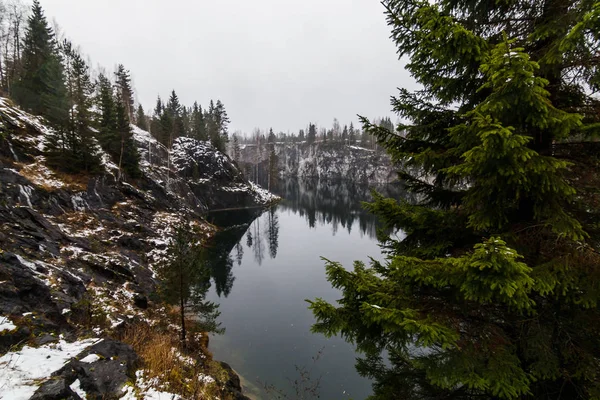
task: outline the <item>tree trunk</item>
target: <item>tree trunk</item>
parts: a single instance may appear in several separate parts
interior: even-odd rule
[[[118,181],[120,181],[122,176],[122,164],[124,149],[124,136],[122,133],[121,148],[119,162],[119,167],[118,165],[119,170]]]
[[[181,338],[182,348],[185,349],[186,347],[186,337],[185,316],[185,303],[183,293],[184,288],[183,285],[184,285],[183,280],[183,274],[181,270],[180,271],[180,306],[181,328]]]

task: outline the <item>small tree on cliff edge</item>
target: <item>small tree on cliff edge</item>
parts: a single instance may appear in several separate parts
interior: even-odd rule
[[[343,294],[336,307],[318,298],[310,306],[318,321],[313,330],[331,335],[340,333],[367,355],[358,365],[359,372],[374,379],[374,399],[600,399],[600,287],[598,147],[585,140],[600,129],[599,101],[588,93],[600,89],[598,50],[600,46],[600,4],[587,0],[518,2],[383,0],[399,54],[408,56],[407,68],[424,88],[415,94],[403,89],[393,101],[394,110],[409,123],[391,131],[363,120],[365,127],[402,167],[399,175],[411,192],[420,194],[418,204],[375,196],[374,202],[366,206],[392,230],[405,232],[404,239],[380,236],[388,257],[385,263],[372,262],[372,269],[357,261],[352,272],[333,262],[327,263],[328,278]],[[390,363],[382,362],[381,353],[385,350]]]
[[[157,272],[159,280],[159,293],[164,301],[168,304],[179,306],[181,330],[181,342],[185,348],[187,331],[186,324],[186,311],[194,312],[202,331],[220,333],[224,332],[217,320],[220,314],[217,304],[205,300],[207,291],[210,287],[210,271],[204,260],[205,252],[203,247],[198,241],[199,234],[192,229],[188,224],[182,222],[176,229],[175,234],[167,250],[167,256],[163,262],[158,265]]]

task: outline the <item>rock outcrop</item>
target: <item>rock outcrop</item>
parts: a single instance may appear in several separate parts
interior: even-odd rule
[[[318,143],[310,144],[303,143],[277,143],[273,145],[277,159],[277,168],[280,176],[300,179],[311,178],[316,178],[324,180],[347,180],[357,183],[373,184],[378,183],[389,183],[397,181],[398,177],[390,158],[385,152],[372,150],[366,148],[338,143]],[[249,171],[249,176],[259,166],[259,176],[258,181],[267,174],[270,153],[263,145],[260,149],[257,145],[246,144],[241,146],[240,159],[240,165]]]
[[[207,144],[184,138],[177,139],[171,153],[148,133],[134,127],[134,137],[141,155],[142,178],[128,182],[118,179],[118,168],[98,145],[96,150],[103,161],[105,173],[94,176],[71,176],[47,169],[43,149],[48,130],[43,121],[14,107],[5,99],[0,98],[0,381],[5,378],[1,372],[18,354],[18,349],[26,342],[33,350],[60,345],[53,342],[70,343],[82,335],[99,339],[140,318],[142,311],[147,308],[156,284],[153,265],[165,258],[166,248],[176,225],[182,221],[193,221],[206,238],[214,234],[216,227],[204,221],[204,214],[213,209],[266,206],[278,198],[246,180],[230,159]],[[69,355],[70,361],[52,376],[37,376],[31,384],[40,386],[33,398],[42,399],[67,398],[119,398],[126,382],[134,380],[137,357],[131,348],[121,343],[105,340],[85,351],[101,358],[90,363],[82,363],[76,354]],[[13,385],[14,390],[30,390]]]

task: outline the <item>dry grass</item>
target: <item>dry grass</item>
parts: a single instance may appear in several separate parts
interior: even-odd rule
[[[141,359],[146,381],[160,382],[157,389],[179,394],[184,398],[194,400],[215,398],[221,392],[216,382],[206,382],[198,378],[207,374],[213,375],[211,358],[206,350],[207,342],[207,336],[203,334],[191,333],[184,352],[182,349],[178,334],[167,325],[163,326],[152,326],[145,322],[140,322],[126,328],[120,335],[118,339],[132,346]]]
[[[37,158],[35,163],[29,164],[20,164],[22,167],[19,173],[24,177],[47,192],[52,192],[60,188],[62,188],[73,191],[86,191],[90,177],[89,175],[81,174],[70,174],[59,171],[52,170],[46,167],[43,156],[41,159]]]

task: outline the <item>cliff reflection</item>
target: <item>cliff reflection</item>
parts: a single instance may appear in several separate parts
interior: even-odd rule
[[[336,235],[340,229],[347,230],[349,234],[354,229],[358,229],[362,235],[375,239],[379,226],[375,217],[362,209],[361,202],[371,200],[371,188],[375,189],[386,196],[398,198],[404,194],[400,185],[369,186],[340,181],[312,181],[285,180],[277,183],[271,190],[283,198],[281,203],[261,213],[254,210],[245,210],[214,213],[209,216],[209,221],[223,228],[215,237],[208,251],[211,274],[218,296],[228,296],[232,289],[235,278],[232,271],[234,264],[241,265],[245,252],[251,252],[256,263],[261,266],[266,258],[274,259],[278,256],[280,225],[279,217],[282,212],[291,212],[304,218],[310,228],[327,225],[331,226],[332,234]]]
[[[332,234],[336,235],[340,227],[350,232],[354,229],[359,229],[362,234],[366,234],[371,238],[375,238],[379,227],[376,217],[362,209],[361,202],[372,200],[371,190],[374,189],[387,197],[398,198],[404,195],[401,185],[396,184],[380,185],[368,185],[358,184],[348,181],[291,180],[279,181],[273,191],[284,199],[280,205],[283,210],[290,210],[306,218],[308,224],[312,229],[318,224],[322,226],[328,224],[332,225]]]

